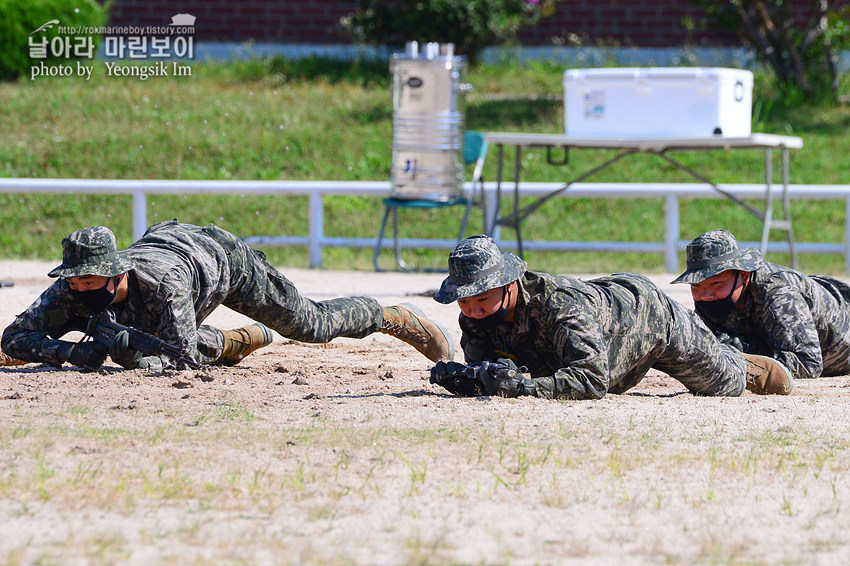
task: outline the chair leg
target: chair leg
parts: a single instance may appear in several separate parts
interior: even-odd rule
[[[395,255],[398,266],[405,271],[409,271],[409,267],[403,260],[401,256],[400,242],[398,228],[398,208],[393,206],[393,229],[394,243]]]
[[[391,206],[385,206],[385,213],[384,213],[373,257],[373,264],[376,271],[383,271],[379,266],[378,259],[385,230],[390,211]]]

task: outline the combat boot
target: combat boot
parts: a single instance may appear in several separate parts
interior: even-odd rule
[[[451,361],[454,356],[454,344],[448,331],[435,321],[428,319],[420,309],[414,305],[405,303],[400,305],[383,307],[383,322],[379,332],[391,335],[411,345],[433,362],[444,361]]]
[[[18,359],[12,357],[8,355],[1,351],[0,352],[0,366],[13,366],[27,364],[28,362]]]
[[[273,339],[272,333],[266,326],[261,323],[255,323],[248,326],[230,330],[223,330],[221,331],[224,336],[224,345],[220,356],[218,360],[219,363],[230,366],[238,364],[244,357],[260,348],[269,345]]]
[[[793,378],[789,370],[780,362],[768,357],[750,354],[743,354],[747,364],[746,389],[757,394],[766,394],[789,395],[793,387]]]

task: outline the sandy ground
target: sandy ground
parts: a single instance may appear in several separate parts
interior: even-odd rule
[[[0,371],[0,564],[850,564],[850,379],[836,378],[798,382],[791,397],[694,398],[677,382],[655,371],[629,393],[596,401],[562,402],[533,399],[455,398],[428,383],[429,361],[408,346],[380,333],[362,340],[339,339],[328,345],[305,345],[280,338],[236,367],[157,374],[108,366],[100,374],[60,370],[33,364]],[[319,299],[355,294],[373,295],[383,304],[413,302],[458,336],[456,305],[440,305],[422,294],[438,287],[443,275],[284,270],[304,294]],[[53,264],[0,261],[0,279],[14,280],[14,287],[0,289],[0,320],[4,327],[50,283],[45,274]],[[222,327],[238,326],[247,319],[221,308],[209,321]],[[668,286],[671,275],[653,277],[678,300],[691,307],[686,288]]]

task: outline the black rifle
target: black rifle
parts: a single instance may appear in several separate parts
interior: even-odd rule
[[[159,338],[134,328],[122,325],[116,322],[114,313],[108,310],[90,317],[86,334],[90,336],[94,342],[108,349],[111,345],[116,335],[122,331],[127,331],[129,338],[129,346],[147,356],[152,355],[163,355],[167,356],[176,362],[181,362],[194,369],[198,369],[202,366],[186,355],[186,349],[171,345]]]
[[[435,371],[439,365],[432,369],[431,383],[436,384],[461,397],[482,396],[487,394],[481,376],[486,373],[492,379],[505,379],[516,375],[517,369],[503,362],[496,362],[484,361],[471,364],[465,364],[453,362],[446,363],[441,361],[451,373],[440,373]]]

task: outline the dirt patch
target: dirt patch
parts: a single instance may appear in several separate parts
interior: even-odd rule
[[[596,401],[562,402],[531,399],[454,398],[428,383],[429,360],[389,336],[375,335],[362,340],[340,339],[326,345],[308,345],[280,338],[234,367],[157,374],[109,367],[97,374],[31,365],[0,369],[0,512],[4,535],[0,540],[0,563],[350,564],[508,563],[513,564],[844,564],[850,562],[850,402],[850,379],[836,378],[799,382],[790,397],[695,398],[675,381],[655,371],[629,393]],[[438,304],[420,293],[439,287],[441,274],[376,274],[283,269],[303,293],[316,299],[368,293],[385,305],[411,301],[458,335],[456,306]],[[0,279],[15,280],[15,287],[0,289],[0,322],[5,326],[51,282],[44,275],[53,264],[0,261]],[[247,319],[222,308],[209,321],[222,327],[238,326]],[[673,276],[657,276],[676,299],[691,307],[686,288],[665,285]]]

